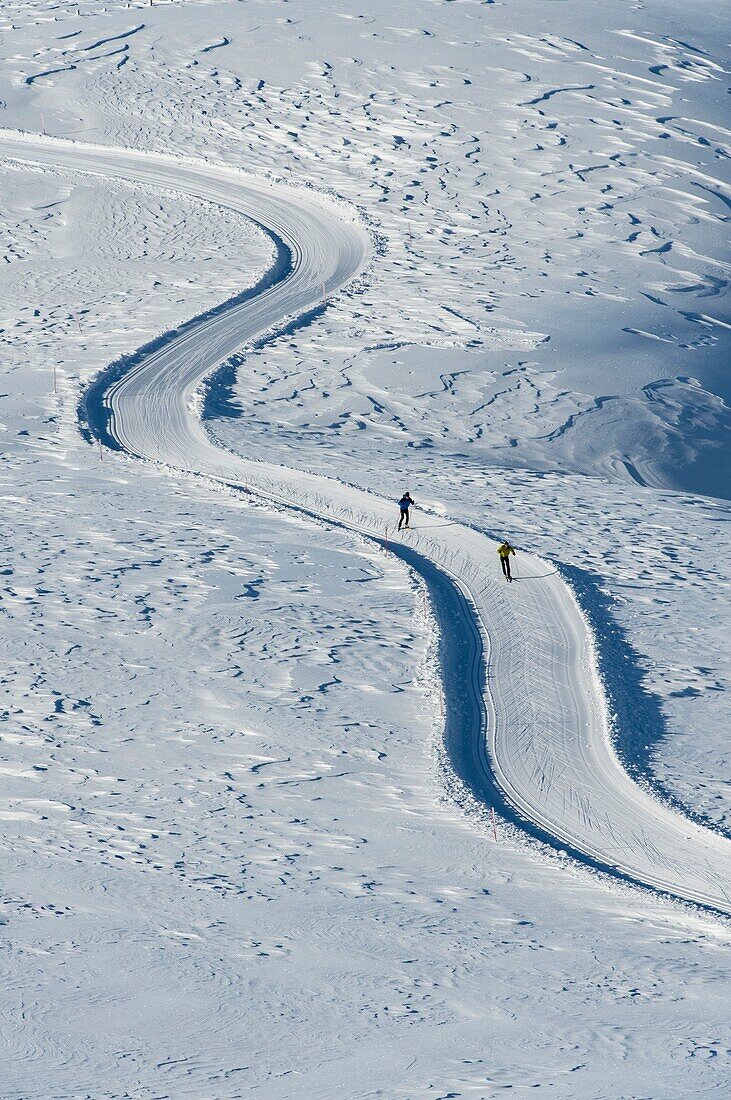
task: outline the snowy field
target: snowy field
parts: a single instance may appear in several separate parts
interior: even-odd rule
[[[598,873],[474,805],[456,781],[444,743],[445,703],[438,673],[440,629],[423,584],[406,563],[366,538],[198,477],[209,452],[173,462],[164,431],[155,442],[166,469],[90,443],[79,431],[78,405],[87,384],[103,367],[254,286],[274,264],[273,238],[227,201],[193,194],[185,173],[193,158],[276,181],[306,217],[309,185],[347,201],[340,211],[372,243],[361,273],[342,290],[316,286],[305,322],[234,356],[194,404],[233,468],[256,471],[257,461],[343,482],[342,501],[398,497],[407,484],[418,501],[415,525],[459,520],[475,539],[511,537],[519,580],[532,572],[526,550],[559,567],[592,625],[621,759],[642,787],[658,790],[678,818],[689,813],[723,845],[731,817],[727,739],[728,328],[727,15],[721,3],[509,4],[433,1],[351,7],[326,0],[76,4],[8,0],[0,12],[0,121],[6,130],[181,157],[179,179],[125,180],[110,153],[109,171],[90,175],[32,147],[45,164],[21,162],[0,140],[0,271],[3,691],[0,760],[2,1097],[485,1097],[538,1088],[560,1097],[726,1096],[731,1086],[727,922]],[[515,616],[488,577],[486,632],[536,640],[543,659],[548,619],[530,621],[530,585],[513,585]],[[414,545],[436,554],[438,537],[414,533]]]

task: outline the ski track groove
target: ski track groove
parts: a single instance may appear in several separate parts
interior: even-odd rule
[[[597,670],[590,631],[570,588],[555,571],[546,575],[546,562],[521,552],[519,583],[507,585],[497,575],[496,544],[485,534],[457,523],[434,524],[428,537],[414,529],[402,543],[394,540],[391,503],[335,480],[244,458],[214,446],[195,411],[196,393],[204,378],[243,347],[331,297],[362,272],[370,257],[369,235],[346,206],[303,187],[294,187],[214,164],[121,148],[108,148],[0,130],[0,153],[11,160],[154,185],[166,191],[184,192],[245,215],[263,229],[278,250],[271,280],[169,333],[94,382],[86,395],[89,431],[135,456],[177,471],[203,476],[376,541],[418,571],[428,587],[440,629],[440,654],[445,690],[445,743],[456,773],[481,803],[493,805],[530,834],[600,871],[727,916],[731,915],[731,842],[686,818],[631,780],[613,749],[605,698]],[[103,425],[88,395],[96,392],[109,422]]]

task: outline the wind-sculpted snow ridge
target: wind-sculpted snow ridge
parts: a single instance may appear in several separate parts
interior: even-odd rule
[[[391,504],[336,480],[236,456],[213,445],[196,413],[196,393],[204,378],[246,344],[319,304],[357,276],[368,262],[371,242],[362,224],[343,207],[307,189],[294,188],[214,165],[121,149],[112,149],[2,132],[0,152],[13,159],[145,183],[184,192],[244,214],[265,229],[277,246],[275,266],[255,289],[198,318],[144,349],[108,376],[88,406],[90,430],[101,437],[106,434],[130,454],[177,470],[205,476],[324,520],[390,547],[423,576],[430,589],[442,636],[441,653],[447,695],[446,742],[455,770],[471,792],[555,847],[616,876],[731,916],[731,845],[725,838],[687,819],[634,783],[622,766],[612,746],[609,715],[598,673],[591,634],[573,594],[553,567],[534,556],[519,554],[516,581],[510,587],[497,577],[495,543],[480,531],[421,513],[416,528],[393,542]]]

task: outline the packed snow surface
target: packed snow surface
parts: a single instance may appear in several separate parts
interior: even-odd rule
[[[3,1010],[10,1049],[7,1095],[493,1096],[505,1088],[549,1087],[558,1096],[726,1094],[728,1087],[725,929],[729,903],[722,596],[724,502],[671,490],[724,494],[724,202],[718,8],[706,4],[695,25],[671,5],[621,5],[600,24],[576,3],[525,6],[431,3],[345,14],[333,6],[251,4],[5,5],[3,94],[4,394],[3,500],[8,522],[1,603],[6,641],[2,749],[6,943]],[[394,543],[393,503],[408,483],[418,502],[413,531]],[[499,578],[494,540],[508,534],[518,547],[516,584]],[[78,404],[105,445],[93,451],[79,433]]]

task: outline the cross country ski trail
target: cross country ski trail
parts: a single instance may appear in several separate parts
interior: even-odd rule
[[[499,575],[495,542],[480,532],[457,523],[425,525],[390,544],[428,581],[441,632],[447,702],[447,742],[457,773],[479,799],[499,801],[534,833],[596,866],[679,898],[731,915],[731,842],[678,813],[631,780],[613,749],[606,701],[597,670],[591,632],[572,593],[552,565],[520,552],[517,581],[509,587]],[[241,487],[384,543],[395,505],[339,481],[236,456],[212,444],[196,412],[196,391],[205,377],[241,347],[332,295],[361,272],[370,258],[369,234],[346,206],[305,188],[284,185],[218,165],[119,148],[106,148],[4,131],[0,133],[0,152],[9,159],[144,183],[189,194],[246,215],[267,231],[278,251],[274,269],[256,289],[187,324],[134,357],[128,371],[92,387],[88,405],[93,429],[134,456]]]

